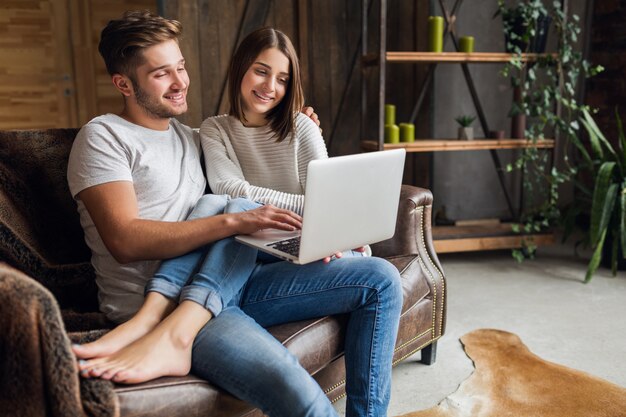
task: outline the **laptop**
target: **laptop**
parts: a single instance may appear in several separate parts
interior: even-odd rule
[[[405,157],[405,149],[399,149],[358,154],[311,161],[308,166],[302,229],[294,232],[271,229],[265,229],[249,235],[237,235],[236,240],[285,260],[298,264],[305,264],[322,259],[336,252],[349,250],[388,239],[394,236]]]

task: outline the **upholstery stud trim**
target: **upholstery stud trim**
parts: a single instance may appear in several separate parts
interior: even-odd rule
[[[430,328],[428,329],[420,334],[419,334],[411,339],[400,346],[399,346],[394,349],[394,353],[400,350],[408,345],[417,339],[423,336],[432,331],[432,328]]]

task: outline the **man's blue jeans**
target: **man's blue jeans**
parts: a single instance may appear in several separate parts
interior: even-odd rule
[[[173,290],[176,284],[184,285],[179,299],[192,299],[203,290],[196,285],[198,281],[210,288],[200,303],[210,309],[215,315],[199,333],[194,342],[192,356],[192,372],[261,409],[270,416],[336,416],[335,411],[323,391],[292,354],[263,328],[273,325],[335,314],[349,314],[345,345],[347,406],[346,416],[385,416],[390,396],[392,359],[403,296],[398,270],[384,259],[370,257],[347,257],[325,264],[321,261],[302,266],[275,260],[268,262],[253,249],[228,238],[209,245],[188,258],[184,256],[161,268],[173,268],[167,274],[176,273],[181,266],[199,271],[195,275],[187,273],[181,283],[170,282]],[[240,199],[226,200],[224,211],[240,211],[256,207],[255,203]],[[204,208],[218,210],[220,198],[207,197]],[[148,285],[159,285],[160,278]]]
[[[347,313],[349,317],[345,343],[347,416],[385,416],[390,396],[392,359],[402,303],[402,287],[397,269],[385,260],[373,257],[339,259],[326,264],[320,261],[302,266],[282,261],[269,264],[258,263],[240,295],[218,316],[209,321],[195,339],[192,356],[192,373],[261,408],[269,416],[335,416],[334,410],[317,384],[286,349],[263,328],[268,326],[329,315]]]

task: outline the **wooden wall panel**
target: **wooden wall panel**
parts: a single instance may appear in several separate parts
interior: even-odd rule
[[[26,129],[80,126],[95,116],[107,112],[118,112],[121,108],[121,96],[114,90],[97,49],[101,30],[110,19],[119,17],[128,9],[148,9],[156,12],[156,0],[3,0],[0,10],[0,129]]]
[[[0,129],[40,128],[67,125],[74,123],[72,111],[73,105],[71,64],[63,59],[70,55],[61,51],[68,37],[66,25],[62,27],[64,19],[57,18],[64,5],[62,1],[47,1],[24,0],[20,1],[5,1],[0,9]]]

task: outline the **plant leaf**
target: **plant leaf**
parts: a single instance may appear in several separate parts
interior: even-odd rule
[[[615,198],[617,191],[617,184],[611,184],[613,170],[615,166],[615,162],[604,162],[598,171],[592,202],[591,213],[591,231],[590,229],[592,247],[596,247],[601,232],[607,228],[611,213],[615,202]]]
[[[580,119],[588,133],[592,152],[595,158],[604,159],[604,153],[596,132],[590,124],[585,120]]]
[[[587,150],[576,134],[572,134],[570,137],[570,141],[571,140],[582,155],[585,161],[589,166],[593,166],[593,162]],[[584,125],[584,121],[582,121],[583,123]]]
[[[591,116],[587,109],[583,109],[583,114],[587,122],[596,135],[599,141],[607,150],[614,158],[617,162],[618,158],[616,153],[608,140],[604,136],[600,130]]]
[[[615,110],[616,116],[616,120],[618,129],[619,141],[618,152],[622,155],[621,165],[622,173],[624,174],[626,170],[626,136],[624,132],[622,122],[618,112],[617,107]]]
[[[598,267],[600,263],[602,255],[602,250],[604,242],[606,235],[606,229],[601,234],[596,248],[588,265],[588,267],[584,281],[586,284],[590,281]]]

